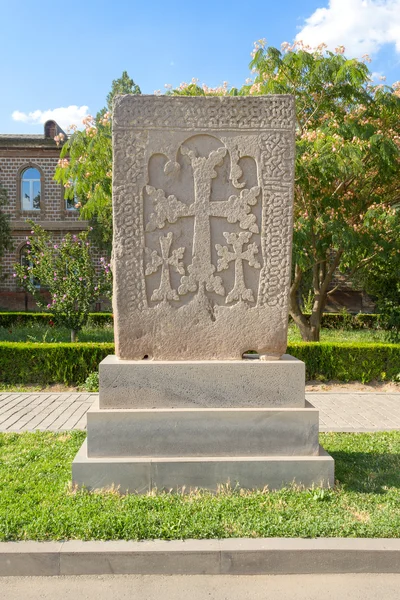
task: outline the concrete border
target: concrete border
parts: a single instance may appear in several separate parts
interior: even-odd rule
[[[166,575],[187,574],[230,574],[234,575],[283,574],[400,573],[400,539],[323,538],[313,539],[270,538],[260,539],[243,539],[154,541],[133,542],[129,541],[84,542],[80,541],[52,542],[0,542],[0,576],[37,576],[127,574],[162,574]]]

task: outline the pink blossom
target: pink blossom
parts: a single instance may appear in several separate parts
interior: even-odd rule
[[[54,249],[58,249],[58,245],[54,245]]]
[[[14,278],[18,276],[17,275],[16,273],[13,273],[13,276]]]

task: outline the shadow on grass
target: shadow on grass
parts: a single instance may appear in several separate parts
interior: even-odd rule
[[[362,493],[385,494],[388,488],[395,488],[400,489],[400,454],[359,452],[339,451],[329,451],[335,462],[335,479],[340,482],[344,490]]]

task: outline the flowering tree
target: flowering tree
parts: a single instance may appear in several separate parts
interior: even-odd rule
[[[297,124],[296,131],[295,220],[294,231],[293,278],[290,294],[290,312],[304,339],[310,341],[319,341],[321,318],[329,295],[336,289],[332,284],[335,271],[339,268],[349,279],[377,258],[400,247],[400,215],[395,206],[400,197],[400,81],[390,87],[383,84],[372,85],[365,55],[362,60],[345,58],[343,46],[339,46],[334,53],[326,51],[325,44],[313,50],[299,42],[292,45],[283,44],[282,51],[268,47],[261,40],[254,48],[251,65],[256,78],[242,89],[241,93],[253,95],[275,93],[295,95]],[[304,314],[300,290],[304,281],[311,272],[312,315]]]
[[[83,119],[84,130],[78,130],[75,124],[71,126],[72,134],[63,145],[55,175],[56,181],[63,184],[66,190],[66,198],[78,198],[77,206],[81,209],[81,217],[91,221],[92,229],[91,237],[110,257],[111,251],[112,229],[112,147],[111,124],[112,101],[115,94],[141,94],[140,89],[124,70],[122,77],[112,82],[112,88],[107,97],[107,107],[103,108],[95,117],[90,115]],[[57,143],[64,142],[62,134],[55,138]]]
[[[31,237],[27,237],[27,251],[25,264],[15,266],[14,276],[18,279],[22,287],[33,295],[38,305],[51,311],[57,322],[71,330],[71,342],[75,342],[77,333],[86,324],[91,307],[98,297],[111,297],[112,283],[110,265],[106,259],[101,259],[102,270],[100,274],[96,273],[90,251],[90,245],[88,239],[89,231],[75,235],[67,234],[60,243],[55,243],[50,234],[34,223],[30,222],[32,226]],[[39,292],[38,283],[49,291],[51,300],[49,304]]]

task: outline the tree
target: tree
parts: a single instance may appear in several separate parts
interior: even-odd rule
[[[388,340],[391,342],[399,343],[400,339],[400,254],[397,248],[393,247],[392,251],[383,256],[377,256],[366,271],[362,273],[360,282],[368,293],[376,299],[380,325],[385,329]]]
[[[89,312],[94,302],[101,297],[110,297],[112,285],[110,265],[106,259],[101,259],[102,270],[100,274],[96,272],[91,255],[88,239],[89,232],[85,231],[77,235],[67,234],[60,243],[55,243],[51,234],[30,220],[32,237],[27,237],[27,251],[25,264],[16,264],[14,275],[24,289],[32,294],[38,305],[51,311],[57,322],[71,330],[71,342],[76,342],[76,335],[87,322]],[[49,291],[51,299],[49,303],[40,293],[38,283]]]
[[[13,246],[11,236],[11,230],[10,226],[9,215],[5,213],[2,209],[8,205],[8,198],[7,191],[0,182],[0,260],[3,258],[6,251],[12,249]]]
[[[73,133],[65,142],[62,148],[58,165],[54,178],[66,188],[66,198],[77,198],[82,218],[90,220],[92,228],[91,239],[110,257],[112,238],[112,145],[111,124],[112,102],[115,94],[141,94],[140,89],[124,70],[121,77],[113,81],[111,90],[107,97],[107,106],[100,110],[95,117],[89,116],[82,120],[85,127],[82,131],[73,126]]]
[[[343,47],[338,47],[334,53],[327,51],[324,44],[313,50],[299,42],[292,45],[284,44],[282,52],[275,48],[266,48],[262,42],[256,44],[251,65],[256,79],[242,88],[241,93],[253,95],[270,93],[293,94],[296,100],[296,154],[293,277],[290,293],[290,312],[304,340],[319,341],[321,319],[328,297],[334,290],[332,282],[335,271],[339,268],[349,279],[366,267],[378,257],[384,258],[386,253],[399,250],[400,216],[393,206],[400,196],[400,82],[390,87],[383,84],[372,85],[366,55],[363,61],[345,58]],[[312,310],[310,316],[304,314],[299,289],[310,270],[312,274]]]

